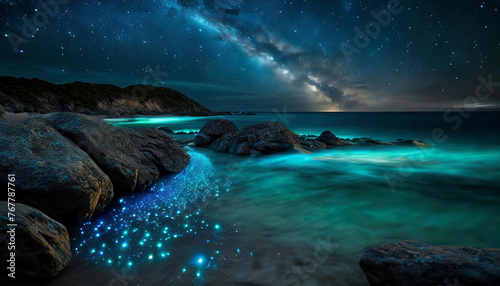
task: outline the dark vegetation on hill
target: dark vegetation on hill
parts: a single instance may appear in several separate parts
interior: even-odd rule
[[[145,115],[169,114],[186,115],[213,115],[213,112],[180,92],[167,88],[144,85],[137,85],[124,88],[108,84],[95,84],[79,82],[64,84],[54,84],[38,79],[30,79],[0,76],[0,103],[7,112],[27,112],[48,113],[62,111],[78,112],[87,114],[120,115],[140,114]]]

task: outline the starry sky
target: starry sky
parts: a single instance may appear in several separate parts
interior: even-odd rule
[[[500,1],[456,0],[452,1],[378,0],[150,0],[139,1],[121,0],[97,1],[55,0],[36,1],[0,0],[0,75],[35,77],[57,83],[78,81],[115,84],[123,87],[134,84],[149,84],[177,89],[215,111],[251,111],[270,112],[274,110],[303,111],[439,111],[463,104],[464,98],[474,93],[480,75],[500,82]],[[500,108],[500,96],[494,94],[475,106],[485,110]]]

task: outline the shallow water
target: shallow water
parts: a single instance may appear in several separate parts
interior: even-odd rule
[[[217,153],[204,149],[185,147],[193,157],[189,167],[180,174],[164,178],[148,193],[135,195],[115,204],[107,213],[82,226],[83,235],[75,235],[74,248],[79,247],[74,263],[54,284],[73,281],[71,273],[85,274],[100,268],[102,280],[78,280],[84,282],[115,283],[111,270],[121,273],[133,273],[132,284],[149,285],[153,283],[184,285],[196,284],[337,285],[368,285],[358,263],[365,248],[400,240],[419,240],[430,244],[459,246],[500,247],[500,146],[499,127],[491,124],[499,119],[498,113],[473,113],[456,131],[437,113],[371,114],[292,114],[287,125],[298,134],[318,134],[325,130],[331,130],[341,137],[371,137],[388,141],[400,138],[427,140],[434,128],[443,128],[448,136],[446,141],[425,149],[406,147],[342,147],[310,154],[290,153],[253,159]],[[197,130],[212,118],[169,119],[155,118],[115,124],[125,126],[168,126],[175,130]],[[128,241],[136,246],[126,251],[121,265],[116,258],[122,251],[124,228],[135,229],[140,233]],[[277,115],[269,114],[258,116],[229,116],[238,126],[271,119]],[[112,229],[96,238],[95,226],[101,222]],[[115,244],[100,255],[98,249],[101,244],[108,241]],[[147,214],[149,221],[136,219]],[[166,240],[159,252],[157,243]],[[161,253],[169,253],[168,258],[162,259]],[[171,229],[163,234],[165,226]],[[323,252],[320,260],[318,249]]]

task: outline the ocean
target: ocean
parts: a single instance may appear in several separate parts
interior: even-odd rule
[[[358,264],[365,248],[403,240],[416,240],[436,245],[490,247],[500,247],[500,113],[435,113],[265,113],[254,116],[182,117],[160,117],[106,120],[111,124],[124,127],[168,127],[177,132],[197,131],[207,122],[216,118],[232,120],[238,127],[268,120],[280,121],[297,133],[318,135],[327,129],[341,138],[369,137],[391,142],[400,139],[419,139],[431,144],[430,148],[391,146],[347,146],[310,153],[293,152],[256,158],[228,155],[190,146],[185,147],[193,159],[183,172],[160,179],[150,191],[116,200],[106,212],[72,230],[74,261],[51,285],[80,284],[141,285],[369,285]],[[174,135],[183,140],[194,135]]]

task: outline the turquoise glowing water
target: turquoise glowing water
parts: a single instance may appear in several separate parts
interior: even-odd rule
[[[434,128],[442,128],[448,137],[446,141],[427,149],[403,147],[343,147],[310,154],[290,153],[253,159],[217,153],[204,149],[185,147],[194,157],[188,170],[180,175],[184,181],[175,187],[187,200],[168,199],[178,202],[177,208],[209,195],[198,190],[228,188],[215,199],[205,199],[202,207],[191,208],[190,214],[201,212],[187,220],[197,226],[197,235],[186,234],[170,245],[172,260],[150,262],[143,258],[145,251],[137,261],[139,268],[134,281],[147,285],[164,278],[182,285],[197,284],[223,284],[250,283],[272,285],[367,285],[364,275],[357,265],[365,247],[396,241],[412,239],[440,245],[468,245],[482,247],[500,247],[500,128],[492,123],[500,118],[499,113],[473,113],[456,131],[437,113],[404,113],[382,114],[289,114],[287,126],[299,134],[318,134],[328,129],[341,137],[371,137],[384,140],[394,140],[399,138],[428,140]],[[174,130],[199,130],[210,118],[187,118],[168,119],[154,118],[114,124],[132,127],[143,126],[168,126]],[[134,201],[138,213],[144,213],[159,205],[164,209],[169,207],[169,203],[160,203],[154,189],[153,194],[125,199]],[[274,113],[256,116],[226,117],[241,125],[273,119]],[[327,241],[332,249],[324,261],[314,261],[315,249]],[[167,222],[163,219],[156,219],[154,225],[144,223],[141,230],[161,229]],[[210,261],[201,268],[192,262],[201,254]],[[201,229],[199,224],[191,220],[209,222],[209,227]],[[111,210],[109,216],[121,218],[125,215]],[[183,230],[176,217],[174,225]],[[158,214],[172,214],[167,209]],[[195,275],[203,269],[201,277]]]

